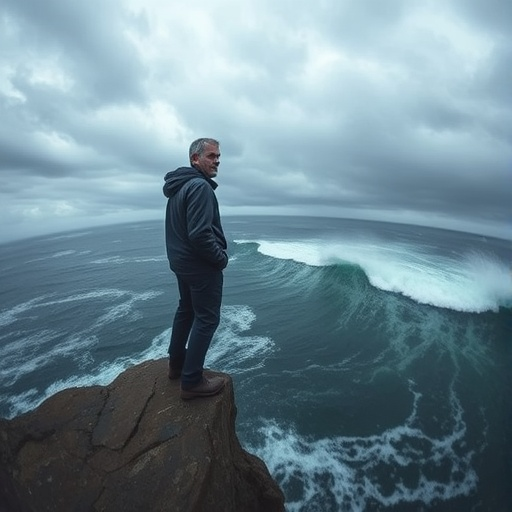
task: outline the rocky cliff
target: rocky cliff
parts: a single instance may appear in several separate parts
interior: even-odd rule
[[[48,399],[35,410],[12,420],[0,420],[0,512],[77,512],[81,511],[144,512],[170,511],[175,512],[271,512],[284,510],[283,494],[271,477],[264,463],[241,448],[235,432],[236,409],[232,382],[217,396],[184,402],[179,397],[179,383],[167,379],[167,360],[148,361],[125,371],[110,385],[65,390]]]

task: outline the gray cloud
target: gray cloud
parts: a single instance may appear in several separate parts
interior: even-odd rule
[[[434,6],[419,1],[357,2],[327,0],[313,7],[311,2],[247,1],[232,10],[231,2],[195,0],[185,10],[177,3],[160,0],[73,3],[63,0],[5,0],[0,20],[0,172],[4,183],[0,190],[0,213],[7,221],[0,231],[0,241],[80,225],[163,217],[162,178],[166,171],[186,163],[189,142],[199,136],[214,136],[223,142],[218,194],[226,213],[307,213],[393,220],[465,229],[512,238],[512,94],[510,86],[512,63],[512,7],[499,1],[453,0]]]

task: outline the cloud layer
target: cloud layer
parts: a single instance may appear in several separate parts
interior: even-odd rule
[[[0,242],[19,237],[102,223],[163,217],[164,200],[161,189],[164,172],[187,163],[188,144],[201,135],[216,137],[223,143],[218,195],[224,214],[275,213],[359,217],[441,226],[512,238],[512,4],[496,0],[369,1],[327,0],[319,2],[279,0],[216,1],[192,0],[187,3],[152,0],[91,1],[80,3],[63,0],[5,0],[0,19],[0,216]]]

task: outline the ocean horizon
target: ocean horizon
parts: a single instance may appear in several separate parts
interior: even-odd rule
[[[487,236],[406,224],[317,217],[226,216],[223,223],[229,245],[221,322],[207,356],[207,366],[232,375],[238,412],[236,433],[245,449],[261,457],[286,495],[286,511],[507,511],[512,509],[512,348],[512,241]],[[163,221],[146,221],[83,229],[0,244],[0,417],[12,418],[36,408],[45,399],[65,388],[108,384],[125,369],[145,360],[165,358],[178,297],[177,288],[166,258]]]

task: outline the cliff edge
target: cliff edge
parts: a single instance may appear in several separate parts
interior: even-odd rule
[[[183,401],[179,398],[179,382],[167,379],[167,359],[148,361],[128,369],[107,386],[67,389],[49,398],[35,410],[11,420],[0,420],[0,511],[11,512],[169,511],[178,512],[284,512],[284,497],[262,460],[242,450],[235,431],[236,408],[231,378],[222,393],[214,397]]]

